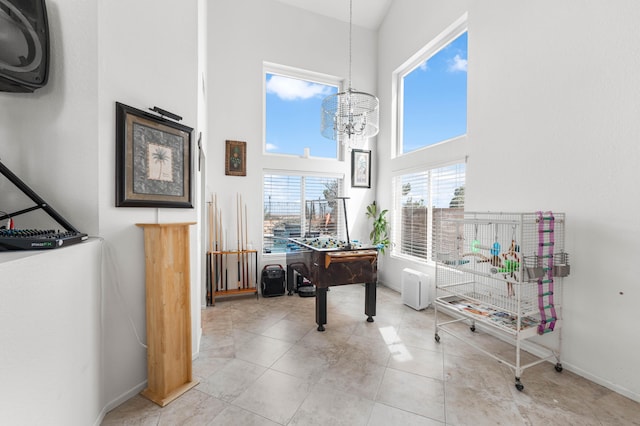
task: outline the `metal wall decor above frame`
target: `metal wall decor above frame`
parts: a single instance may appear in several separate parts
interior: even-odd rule
[[[159,116],[116,102],[116,207],[148,207],[193,208],[192,199],[192,128]]]

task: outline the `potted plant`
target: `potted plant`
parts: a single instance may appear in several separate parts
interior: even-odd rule
[[[373,219],[373,225],[370,234],[371,243],[377,246],[383,255],[385,250],[389,245],[390,243],[388,235],[388,222],[385,216],[389,210],[378,210],[375,200],[367,207],[366,216]]]

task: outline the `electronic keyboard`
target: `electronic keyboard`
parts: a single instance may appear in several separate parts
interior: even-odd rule
[[[87,234],[75,231],[63,231],[27,229],[0,229],[0,251],[17,250],[26,250],[53,249],[78,243],[89,239]]]

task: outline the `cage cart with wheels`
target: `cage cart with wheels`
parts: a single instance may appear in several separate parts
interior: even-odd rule
[[[525,388],[520,379],[524,370],[546,361],[553,361],[556,371],[562,371],[560,352],[562,279],[570,273],[569,257],[564,248],[565,214],[539,211],[532,213],[480,213],[466,212],[458,217],[443,215],[439,220],[435,244],[436,271],[435,340],[440,343],[442,333],[459,338],[512,369],[515,374],[515,387],[521,391]],[[515,360],[474,344],[473,339],[464,338],[458,323],[466,323],[472,333],[480,328],[505,340],[513,342],[515,347]],[[523,344],[539,358],[523,366],[521,354]]]

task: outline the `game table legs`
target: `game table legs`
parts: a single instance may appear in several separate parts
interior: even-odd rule
[[[368,317],[366,322],[374,322],[373,316],[377,315],[376,314],[376,283],[365,283],[365,313]]]
[[[324,324],[328,323],[327,322],[327,292],[328,288],[324,287],[325,288],[316,287],[316,322],[318,326],[317,329],[319,331],[324,331],[325,329]]]
[[[318,288],[316,290],[316,317],[317,331],[326,331],[324,326],[327,322],[327,292],[329,288]],[[367,315],[367,322],[374,322],[373,318],[376,314],[376,283],[365,283],[365,315]]]

